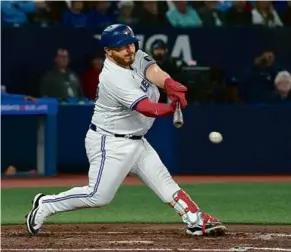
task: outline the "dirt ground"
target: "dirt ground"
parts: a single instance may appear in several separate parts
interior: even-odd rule
[[[46,225],[38,236],[32,236],[28,235],[24,223],[23,225],[5,226],[1,226],[1,251],[13,251],[17,252],[24,251],[65,251],[69,252],[90,251],[206,251],[249,251],[291,251],[291,225],[282,226],[252,225],[227,225],[228,230],[224,236],[220,237],[193,237],[186,234],[184,225],[162,224],[83,224]],[[1,184],[2,188],[12,187],[37,186],[72,186],[85,185],[88,177],[68,176],[52,178],[16,178],[2,179]],[[198,176],[194,177],[174,177],[178,183],[241,182],[270,182],[291,181],[291,176],[261,177],[257,176],[249,177],[243,177],[227,176],[223,177],[211,176]],[[139,184],[140,182],[134,178],[130,177],[126,179],[125,184]]]
[[[246,225],[227,225],[228,230],[225,236],[219,237],[193,237],[186,234],[184,225],[158,224],[151,225],[147,224],[80,224],[69,225],[45,225],[41,233],[37,236],[32,236],[28,235],[24,225],[20,226],[2,226],[2,251],[103,251],[291,251],[291,226],[268,226]]]

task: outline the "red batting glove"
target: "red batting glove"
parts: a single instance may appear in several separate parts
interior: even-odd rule
[[[185,95],[187,89],[185,86],[178,82],[170,78],[167,78],[164,83],[164,88],[169,98],[173,101],[179,101],[183,110],[187,105],[187,101]]]
[[[177,106],[177,102],[179,101],[175,100],[177,101],[172,101],[170,104],[170,105],[172,109],[174,113],[175,111]]]

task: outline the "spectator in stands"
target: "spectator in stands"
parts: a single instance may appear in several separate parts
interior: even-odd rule
[[[49,6],[50,12],[52,16],[56,23],[61,23],[62,21],[64,12],[66,12],[68,8],[72,7],[71,6],[71,3],[68,1],[48,1],[45,3]]]
[[[234,1],[233,4],[233,6],[226,11],[225,16],[225,21],[227,25],[234,26],[248,26],[252,25],[252,16],[250,8],[247,6],[247,2],[245,1]]]
[[[38,10],[46,7],[46,5],[44,2],[28,1],[1,1],[1,17],[3,24],[8,25],[18,26],[21,25],[25,25],[29,23],[28,16],[29,13],[36,13]]]
[[[239,96],[239,87],[240,83],[238,83],[238,80],[234,77],[229,77],[223,76],[223,79],[219,78],[218,79],[218,80],[212,77],[213,78],[213,82],[214,88],[213,96],[215,103],[220,103],[235,104],[242,103],[242,102]]]
[[[271,51],[264,51],[262,54],[255,58],[254,65],[250,71],[247,75],[246,79],[243,84],[240,88],[241,98],[246,102],[263,102],[267,94],[273,92],[274,88],[274,80],[278,70],[275,63],[275,54]]]
[[[285,1],[286,0],[282,1],[271,1],[275,10],[279,13],[280,12],[286,8],[287,6],[287,2],[289,1]]]
[[[166,16],[169,22],[173,27],[178,28],[185,28],[198,27],[202,26],[202,21],[199,16],[197,12],[189,5],[188,6],[187,1],[173,1],[174,5],[174,7],[168,10],[166,14]]]
[[[160,67],[167,72],[171,73],[171,75],[175,75],[180,72],[182,66],[188,66],[188,65],[183,59],[179,58],[174,58],[169,55],[168,51],[168,47],[166,43],[162,40],[161,39],[157,39],[152,45],[150,54],[155,60]]]
[[[115,23],[115,18],[111,15],[108,14],[108,10],[110,6],[110,1],[95,1],[90,3],[90,5],[93,7],[89,15],[89,25],[92,27],[96,27],[102,29],[114,23]]]
[[[285,102],[291,103],[291,76],[289,72],[287,71],[280,71],[276,76],[276,77],[273,84],[274,84],[274,90],[270,91],[271,92],[266,93],[264,97],[262,97],[262,101],[263,103],[272,104],[278,104],[287,103]]]
[[[167,45],[163,40],[157,39],[152,45],[150,55],[155,59],[157,63],[162,69],[171,74],[171,76],[175,79],[177,79],[178,75],[181,71],[181,67],[183,66],[187,66],[187,63],[186,63],[181,59],[171,57],[168,53],[168,50]],[[167,96],[163,89],[160,89],[160,98],[159,102],[166,103],[167,101]]]
[[[188,4],[193,8],[196,10],[200,9],[205,6],[205,1],[188,1]],[[169,7],[170,9],[170,6]]]
[[[129,1],[123,0],[118,3],[119,14],[117,20],[118,23],[121,23],[129,25],[135,25],[138,21],[138,19],[134,17],[133,18],[133,14],[134,2],[133,1]]]
[[[254,4],[254,8],[252,11],[252,23],[256,25],[261,25],[271,27],[278,27],[283,26],[283,24],[277,12],[273,7],[272,2],[266,1],[256,1]]]
[[[287,6],[282,12],[281,17],[283,22],[285,26],[291,26],[291,1],[287,1]]]
[[[51,7],[50,2],[43,2],[42,4],[42,8],[38,8],[38,12],[28,13],[28,17],[29,23],[34,24],[36,24],[42,27],[46,27],[50,25],[56,24],[58,23],[55,18],[51,10]]]
[[[91,59],[91,64],[89,69],[83,74],[81,79],[82,87],[84,94],[84,96],[88,98],[89,100],[93,100],[96,98],[96,94],[97,86],[99,82],[99,76],[102,69],[103,63],[103,59],[100,54],[95,54]]]
[[[204,7],[200,8],[198,12],[199,15],[203,23],[203,26],[207,27],[222,26],[224,22],[223,14],[219,11],[217,9],[217,1],[204,1]]]
[[[118,7],[118,5],[120,1],[110,1],[110,4],[108,9],[107,10],[106,15],[111,17],[115,19],[117,18],[119,10]],[[121,0],[124,1],[128,1],[126,0]],[[90,3],[90,1],[87,2]]]
[[[62,99],[66,99],[70,97],[81,98],[83,96],[79,80],[75,73],[68,68],[69,62],[69,58],[68,51],[65,49],[61,48],[57,50],[55,61],[55,67],[51,70],[46,73],[41,82],[40,87],[40,92],[42,97],[52,97]]]
[[[82,1],[72,1],[71,3],[71,7],[64,13],[62,21],[62,25],[66,27],[72,27],[77,28],[86,27],[88,23],[88,15],[84,10],[84,2]]]
[[[232,6],[235,1],[231,0],[233,1],[218,1],[217,5],[216,6],[217,10],[223,12],[227,11],[231,6],[232,8]]]
[[[289,72],[287,71],[280,71],[276,76],[274,83],[275,87],[275,90],[267,97],[266,102],[271,103],[291,102],[291,76]]]
[[[158,8],[158,4],[157,1],[144,1],[142,2],[141,2],[141,6],[139,6],[140,4],[136,4],[136,6],[134,9],[134,16],[139,20],[138,24],[141,26],[158,27],[164,26],[168,24],[164,15],[164,13],[160,13]]]

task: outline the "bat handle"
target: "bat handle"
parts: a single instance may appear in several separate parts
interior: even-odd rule
[[[173,123],[176,128],[181,128],[183,125],[184,124],[183,115],[181,108],[180,102],[177,102],[176,107],[174,114]]]

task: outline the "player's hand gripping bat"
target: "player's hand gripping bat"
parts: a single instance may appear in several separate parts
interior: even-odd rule
[[[183,114],[181,108],[180,102],[177,102],[176,109],[174,113],[173,120],[173,124],[176,128],[180,128],[182,127],[184,123],[183,118]]]

